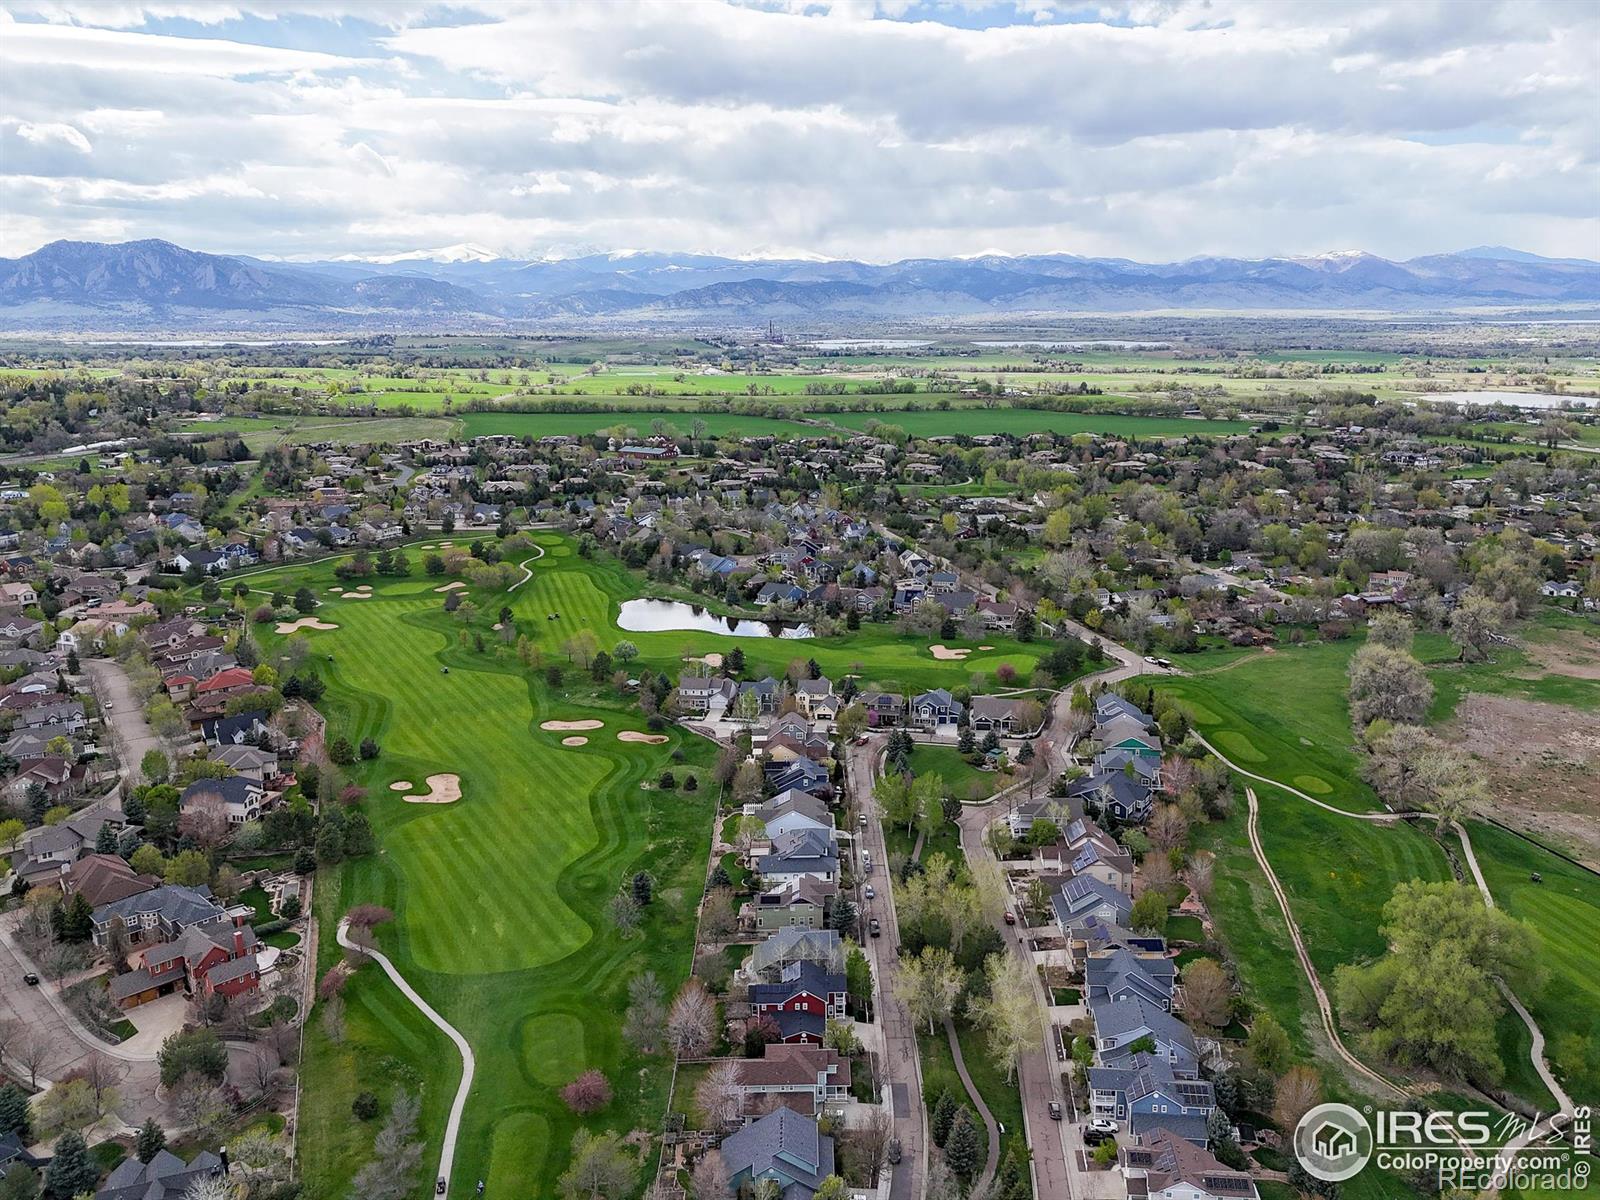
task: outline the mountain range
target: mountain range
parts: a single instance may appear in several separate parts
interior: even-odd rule
[[[730,326],[777,320],[821,326],[847,322],[1188,310],[1348,310],[1415,311],[1471,307],[1588,307],[1600,302],[1600,263],[1578,259],[1551,259],[1497,246],[1395,261],[1359,251],[1259,260],[1211,257],[1161,264],[1060,254],[905,260],[887,264],[815,259],[744,259],[636,251],[542,261],[507,260],[472,244],[368,258],[347,255],[327,261],[291,262],[197,252],[158,239],[113,244],[57,240],[20,259],[0,259],[0,327],[14,331],[252,330],[491,330],[596,322]]]

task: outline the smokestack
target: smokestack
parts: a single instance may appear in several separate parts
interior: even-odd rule
[[[242,958],[246,952],[242,929],[235,928],[234,933],[234,950],[236,958]]]

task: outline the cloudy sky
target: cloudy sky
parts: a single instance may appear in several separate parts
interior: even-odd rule
[[[738,4],[699,0],[420,3],[416,0],[0,0],[0,255],[23,254],[54,238],[116,240],[160,236],[200,250],[292,257],[380,254],[470,242],[519,258],[631,249],[869,258],[1059,251],[1165,261],[1206,254],[1260,256],[1360,248],[1397,258],[1488,243],[1550,255],[1600,258],[1600,3],[1542,0],[1149,0],[1080,4],[1038,0],[853,0]]]

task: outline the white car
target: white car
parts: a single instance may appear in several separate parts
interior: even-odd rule
[[[1155,656],[1146,655],[1143,660],[1148,664],[1153,665],[1160,665],[1160,660]]]
[[[1094,1132],[1103,1133],[1115,1133],[1118,1125],[1114,1119],[1103,1117],[1093,1117],[1086,1124],[1086,1128]]]
[[[864,887],[864,896],[867,900],[871,900],[875,898],[875,892],[873,886],[869,884]]]

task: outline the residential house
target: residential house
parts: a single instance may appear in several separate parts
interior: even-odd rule
[[[972,697],[970,723],[975,733],[982,734],[992,732],[1002,735],[1025,735],[1037,732],[1031,721],[1025,729],[1021,718],[1025,706],[1038,706],[1036,701],[1020,698],[981,695]]]
[[[1084,962],[1085,1000],[1089,1003],[1136,999],[1150,1003],[1166,1011],[1171,1011],[1176,978],[1175,964],[1163,953],[1138,952],[1120,946],[1102,953],[1089,954]]]
[[[802,1044],[768,1043],[762,1058],[735,1060],[738,1068],[737,1082],[744,1099],[742,1111],[751,1113],[772,1100],[806,1117],[813,1116],[828,1107],[841,1105],[850,1099],[851,1063],[835,1050]]]
[[[26,607],[38,602],[38,593],[33,584],[25,581],[0,582],[0,606]]]
[[[1250,1174],[1226,1166],[1206,1149],[1164,1127],[1156,1126],[1134,1144],[1120,1147],[1119,1158],[1130,1197],[1146,1197],[1150,1200],[1260,1200],[1256,1185]]]
[[[910,706],[910,718],[913,725],[925,729],[935,729],[940,726],[958,724],[965,707],[953,698],[948,690],[939,688],[914,696]]]
[[[861,694],[860,700],[866,712],[869,726],[876,728],[897,727],[903,723],[906,710],[906,702],[904,697],[893,693],[874,691]]]
[[[834,828],[833,814],[827,804],[809,793],[791,789],[758,806],[747,806],[747,811],[753,810],[753,814],[765,824],[768,840],[775,840],[783,834],[802,829],[811,829],[826,833]]]
[[[795,696],[803,711],[812,721],[831,721],[836,719],[841,706],[839,698],[834,692],[832,682],[825,677],[817,679],[805,679],[800,681],[795,690]]]
[[[132,970],[115,976],[108,985],[111,999],[125,1010],[181,989],[187,994],[202,996],[220,995],[232,999],[259,989],[260,979],[256,936],[252,929],[215,922],[188,925],[172,941],[148,945],[131,955]]]
[[[1095,1027],[1096,1051],[1101,1064],[1107,1066],[1125,1066],[1134,1052],[1129,1048],[1147,1038],[1154,1043],[1154,1057],[1167,1061],[1177,1076],[1193,1078],[1199,1075],[1199,1051],[1193,1034],[1187,1025],[1159,1006],[1135,997],[1091,1002],[1088,1008]]]
[[[1126,1066],[1089,1068],[1088,1074],[1091,1111],[1096,1115],[1127,1123],[1135,1135],[1147,1135],[1160,1128],[1203,1148],[1207,1142],[1207,1117],[1215,1108],[1214,1092],[1209,1081],[1177,1078],[1169,1062],[1143,1052],[1132,1056]]]
[[[82,894],[95,909],[151,890],[161,884],[160,876],[139,874],[118,854],[89,853],[79,858],[64,871],[60,879],[63,895]]]
[[[677,694],[680,714],[691,716],[705,716],[715,706],[724,710],[738,693],[737,682],[724,677],[695,676],[685,675],[680,678]]]
[[[754,899],[744,915],[759,932],[771,932],[789,928],[822,929],[827,909],[837,892],[837,885],[811,876],[799,876],[762,891]]]
[[[196,810],[211,802],[220,802],[229,826],[237,826],[258,818],[264,807],[265,791],[260,781],[241,775],[222,778],[209,778],[197,780],[186,788],[180,798],[180,811],[186,813]]]
[[[777,761],[765,764],[764,771],[768,784],[776,791],[798,790],[820,797],[830,797],[833,792],[828,769],[818,762],[808,758],[797,758],[788,762]]]
[[[776,1183],[784,1200],[810,1200],[826,1177],[835,1173],[834,1143],[832,1137],[822,1134],[816,1122],[788,1107],[780,1107],[725,1138],[720,1145],[720,1152],[734,1189],[770,1180]]]
[[[110,824],[118,832],[125,826],[120,812],[98,804],[81,810],[55,826],[43,826],[26,834],[22,846],[12,855],[12,870],[31,883],[56,883],[63,869],[74,863],[84,854],[93,852],[103,825]]]
[[[763,942],[756,945],[738,973],[749,982],[777,982],[784,971],[795,963],[811,962],[834,974],[843,973],[845,960],[845,946],[837,930],[790,927],[774,933]]]
[[[121,918],[131,947],[174,940],[188,926],[230,923],[227,912],[213,898],[209,888],[177,885],[165,885],[97,908],[93,913],[94,940],[103,950],[107,945],[112,921]]]
[[[1088,874],[1069,878],[1052,896],[1052,908],[1064,934],[1068,936],[1091,918],[1102,923],[1127,926],[1131,915],[1132,901],[1123,891]]]
[[[133,1156],[128,1157],[112,1170],[102,1185],[94,1194],[94,1200],[182,1200],[200,1181],[225,1174],[221,1159],[210,1151],[202,1151],[189,1163],[167,1150],[162,1148],[148,1164]]]
[[[836,882],[838,878],[839,858],[837,842],[831,832],[812,829],[797,829],[780,835],[773,840],[770,850],[757,861],[756,870],[765,884],[769,885],[809,876],[828,882]]]

